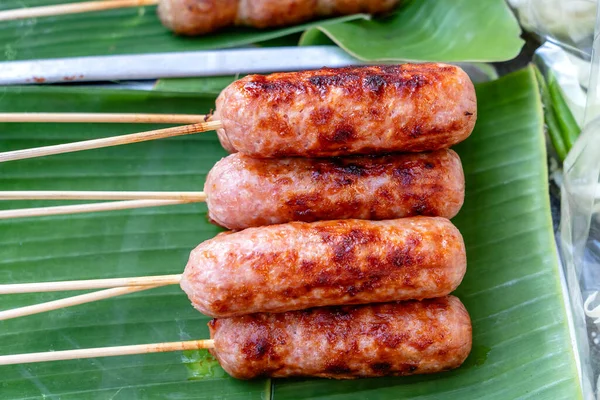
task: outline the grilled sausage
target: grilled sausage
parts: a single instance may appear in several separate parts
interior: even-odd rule
[[[247,229],[239,232],[221,234],[201,244],[192,251],[181,281],[181,287],[186,292],[194,307],[204,314],[214,317],[226,317],[258,312],[281,312],[321,306],[359,304],[439,297],[452,292],[460,283],[466,271],[466,260],[464,243],[461,234],[449,220],[438,217],[415,217],[386,221],[344,220],[315,222],[311,223],[298,222]]]
[[[254,314],[238,317],[213,320],[208,324],[215,346],[212,352],[226,371],[235,378],[245,379],[264,377],[282,377],[305,376],[340,379],[433,373],[459,367],[470,353],[472,342],[472,330],[469,315],[458,297],[449,296],[435,299],[373,305],[320,308],[276,314]]]
[[[204,189],[206,193],[210,219],[220,225],[232,229],[237,229],[296,221],[311,221],[355,218],[377,220],[399,218],[418,215],[454,217],[461,208],[464,198],[464,176],[459,156],[453,150],[440,150],[432,153],[401,154],[381,156],[365,156],[325,159],[288,158],[280,159],[256,159],[237,153],[220,160],[209,173]]]
[[[230,151],[238,151],[254,157],[266,158],[288,156],[323,157],[357,154],[430,151],[449,147],[467,138],[473,130],[477,111],[474,87],[466,73],[458,67],[444,64],[407,64],[390,66],[354,67],[267,75],[249,75],[231,84],[221,92],[216,102],[216,109],[213,119],[221,121],[223,128],[217,131],[223,146]]]
[[[293,25],[319,18],[360,13],[378,14],[390,11],[397,6],[400,0],[160,0],[157,14],[165,26],[176,33],[184,35],[200,35],[209,33],[222,28],[235,25],[259,28],[266,28]]]

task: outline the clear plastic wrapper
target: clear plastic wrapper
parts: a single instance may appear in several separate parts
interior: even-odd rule
[[[535,53],[534,60],[541,71],[542,86],[546,91],[544,101],[547,130],[557,156],[561,160],[559,147],[555,141],[558,135],[551,134],[552,124],[548,119],[549,108],[553,109],[557,121],[561,118],[561,107],[571,113],[575,122],[584,129],[570,144],[564,134],[566,158],[561,169],[559,163],[551,158],[552,180],[560,187],[561,207],[558,237],[565,278],[564,285],[568,293],[568,306],[572,318],[573,338],[579,361],[579,369],[585,399],[600,399],[600,58],[600,25],[597,16],[597,0],[509,0],[524,29],[532,33],[544,43]],[[564,100],[562,104],[556,104],[555,98],[547,93],[553,89],[559,90]]]
[[[550,70],[562,90],[565,100],[577,123],[582,127],[583,124],[587,98],[587,92],[590,75],[590,66],[591,56],[582,52],[578,52],[574,54],[570,51],[553,42],[545,42],[535,53],[534,61],[547,77]]]
[[[597,0],[508,0],[518,17],[521,24],[525,30],[534,33],[547,40],[555,41],[563,47],[567,47],[577,50],[581,50],[589,54],[592,46],[597,4]]]
[[[600,42],[598,36],[599,30],[597,25],[592,54],[589,83],[581,86],[588,96],[585,110],[581,118],[584,128],[565,161],[563,167],[561,198],[561,218],[560,235],[561,253],[572,312],[578,351],[581,362],[581,373],[586,398],[600,398],[598,379],[600,375],[600,195]]]
[[[579,125],[583,125],[584,113],[586,102],[586,94],[590,80],[591,58],[598,3],[597,0],[507,0],[518,17],[520,23],[525,30],[537,36],[543,44],[535,53],[535,62],[545,72],[550,71],[555,77],[565,96],[565,100]]]

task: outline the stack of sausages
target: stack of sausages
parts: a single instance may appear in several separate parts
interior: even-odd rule
[[[246,77],[229,85],[219,96],[213,119],[221,121],[220,142],[232,154],[218,162],[208,176],[205,186],[210,219],[231,230],[199,245],[191,254],[180,285],[200,312],[216,318],[208,324],[216,347],[212,351],[226,371],[236,378],[313,376],[339,379],[438,372],[460,366],[471,350],[471,323],[467,312],[458,298],[449,295],[460,283],[467,269],[463,236],[449,220],[459,212],[464,198],[464,179],[460,158],[449,147],[467,138],[473,130],[477,114],[474,85],[459,67],[441,64],[412,64],[395,66],[345,68]]]

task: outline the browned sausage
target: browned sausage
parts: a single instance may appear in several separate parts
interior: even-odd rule
[[[234,82],[222,91],[216,102],[216,111],[212,119],[221,121],[223,126],[218,132],[222,144],[226,149],[264,158],[288,156],[323,157],[357,154],[430,151],[449,147],[467,138],[473,130],[477,111],[474,87],[466,73],[458,67],[444,64],[406,64],[404,65],[342,68],[290,73],[278,73],[266,76],[251,75]]]
[[[394,220],[378,221],[352,220],[322,221],[310,223],[296,222],[248,229],[234,233],[221,234],[201,244],[192,251],[181,281],[181,287],[186,292],[194,307],[204,314],[215,317],[225,317],[257,312],[281,312],[322,306],[358,304],[439,297],[450,293],[459,285],[466,271],[466,260],[464,243],[460,233],[448,219],[437,217],[414,217]]]
[[[209,33],[224,27],[236,25],[260,28],[266,28],[293,25],[319,18],[360,13],[367,13],[374,14],[388,12],[397,6],[400,0],[160,0],[158,10],[158,14],[164,25],[178,34],[189,35],[199,35]]]
[[[354,218],[375,220],[399,218],[418,215],[454,217],[461,208],[464,198],[464,176],[459,156],[453,150],[441,150],[431,153],[420,153],[321,159],[292,158],[276,159],[257,159],[237,153],[220,160],[209,173],[204,188],[206,193],[210,218],[218,224],[234,230],[293,221],[311,221]]]
[[[458,298],[449,296],[437,299],[373,305],[320,308],[276,314],[252,314],[239,317],[213,320],[208,324],[215,347],[212,352],[226,371],[235,378],[245,379],[264,377],[282,377],[305,376],[341,379],[395,375],[404,375],[434,373],[459,367],[470,353],[472,342],[472,330],[469,315]]]

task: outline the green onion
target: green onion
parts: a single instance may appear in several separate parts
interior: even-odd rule
[[[549,70],[548,75],[548,87],[549,93],[558,124],[560,128],[567,150],[571,149],[580,133],[580,128],[574,118],[564,98],[564,95],[554,75]]]
[[[538,68],[534,66],[534,69],[538,83],[543,105],[545,123],[547,127],[547,131],[556,152],[560,160],[564,161],[568,152],[561,130],[558,120],[553,108],[552,98],[551,98],[548,87],[542,74]]]

